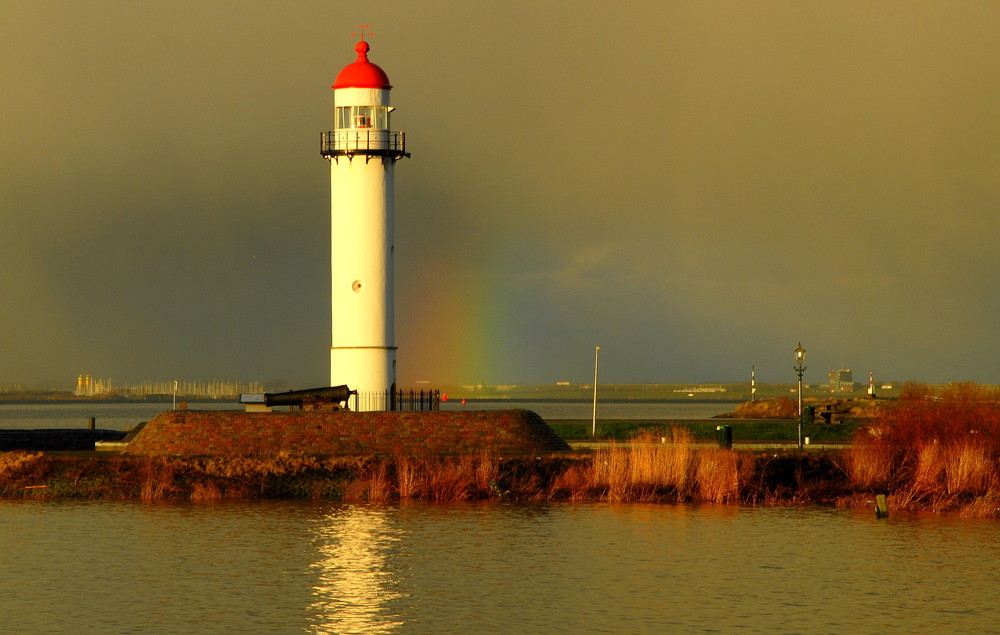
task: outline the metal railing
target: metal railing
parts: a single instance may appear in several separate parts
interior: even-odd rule
[[[407,390],[361,392],[352,396],[348,403],[350,409],[356,411],[433,411],[440,410],[441,396],[440,390]]]
[[[321,132],[321,155],[327,158],[345,156],[363,155],[368,156],[387,156],[396,159],[409,156],[405,149],[405,133],[400,131],[393,131],[373,129],[347,129]]]

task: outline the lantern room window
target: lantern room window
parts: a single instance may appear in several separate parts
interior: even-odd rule
[[[389,113],[393,108],[385,106],[345,106],[336,108],[336,128],[341,129],[378,129],[385,130],[389,128]]]

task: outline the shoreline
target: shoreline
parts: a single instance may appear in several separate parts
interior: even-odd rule
[[[433,457],[309,457],[281,454],[270,457],[204,457],[128,456],[102,452],[8,452],[0,455],[0,500],[82,500],[204,502],[255,500],[336,500],[373,503],[412,500],[439,502],[463,501],[708,503],[763,507],[816,505],[843,508],[872,508],[878,494],[886,495],[890,511],[956,512],[969,517],[1000,518],[1000,492],[919,495],[904,488],[881,490],[852,486],[844,470],[842,451],[750,451],[697,447],[682,442],[665,449],[650,444],[540,456],[502,457],[460,455]],[[670,456],[683,456],[684,470],[673,483],[635,472],[643,458],[649,466]]]
[[[195,501],[298,498],[377,502],[412,499],[440,501],[474,500],[652,502],[709,502],[753,506],[828,505],[863,508],[884,495],[891,510],[944,511],[982,518],[1000,518],[1000,392],[964,382],[935,391],[924,385],[908,385],[905,398],[870,409],[864,422],[847,419],[800,425],[795,420],[617,421],[600,423],[594,435],[591,421],[551,419],[548,424],[530,411],[443,412],[425,416],[419,427],[405,415],[273,415],[274,419],[296,424],[287,429],[264,424],[248,414],[194,412],[161,414],[176,425],[160,426],[181,440],[151,436],[152,445],[123,453],[82,453],[78,456],[26,451],[0,453],[0,499],[41,499],[184,500]],[[756,403],[753,414],[790,411],[789,399]],[[288,436],[290,430],[307,440],[308,445]],[[800,451],[795,440],[812,441]]]

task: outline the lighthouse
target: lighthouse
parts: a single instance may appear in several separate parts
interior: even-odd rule
[[[334,95],[334,130],[321,134],[321,153],[331,164],[331,231],[332,337],[330,351],[330,386],[347,385],[358,392],[353,409],[365,411],[390,409],[396,382],[396,348],[394,334],[394,168],[396,161],[411,155],[406,151],[404,133],[390,130],[390,83],[385,71],[368,60],[369,45],[363,33],[355,48],[358,57],[338,74],[332,87]]]

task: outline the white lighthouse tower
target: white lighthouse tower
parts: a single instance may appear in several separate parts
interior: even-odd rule
[[[394,196],[393,175],[395,162],[410,155],[406,152],[404,133],[390,130],[390,82],[380,67],[368,61],[369,46],[363,34],[356,46],[357,59],[338,74],[334,83],[334,130],[322,133],[321,152],[331,165],[332,277],[332,333],[330,386],[347,385],[358,392],[356,403],[350,404],[356,410],[384,410],[390,407],[396,380],[396,350],[394,334]]]

